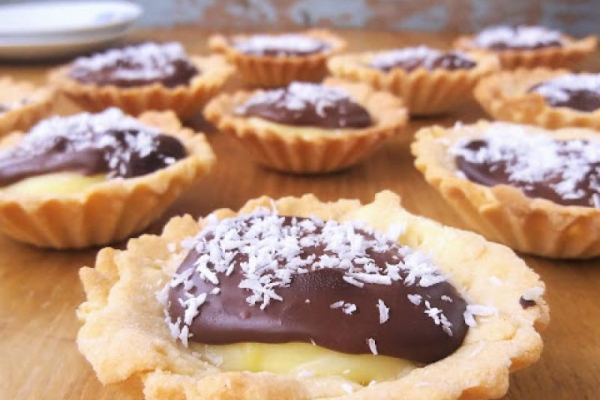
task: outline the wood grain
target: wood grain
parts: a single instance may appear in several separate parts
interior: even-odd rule
[[[96,250],[72,252],[41,251],[0,238],[0,399],[48,399],[114,400],[139,399],[139,395],[122,393],[113,387],[102,387],[88,364],[79,353],[74,340],[79,326],[74,310],[85,299],[77,275],[79,267],[93,264]],[[184,194],[151,231],[158,232],[165,220],[174,215],[184,213],[200,216],[222,207],[238,208],[247,200],[264,194],[275,197],[313,192],[322,199],[357,198],[369,202],[379,190],[390,189],[402,195],[404,206],[412,212],[430,217],[446,224],[462,227],[462,223],[433,189],[428,186],[413,166],[409,146],[415,130],[422,126],[433,124],[450,125],[459,120],[469,122],[485,116],[477,105],[471,104],[454,114],[443,118],[414,120],[403,134],[394,139],[367,161],[347,171],[324,176],[310,177],[289,176],[264,169],[253,164],[231,139],[218,133],[198,117],[190,125],[206,132],[219,160],[214,172]],[[525,256],[528,264],[540,274],[547,285],[552,321],[544,335],[545,347],[541,360],[530,368],[513,374],[510,390],[504,400],[600,399],[600,261],[574,262],[558,262]],[[342,32],[351,42],[351,49],[359,50],[425,43],[437,46],[447,46],[452,38],[422,34],[358,32]],[[181,40],[191,52],[205,52],[206,34],[192,29],[178,28],[173,30],[151,30],[136,32],[129,41],[154,40]],[[5,65],[0,65],[0,73],[41,83],[46,71],[54,65]],[[589,70],[600,69],[600,57],[596,57],[584,66]]]

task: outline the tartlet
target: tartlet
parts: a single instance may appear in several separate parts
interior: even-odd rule
[[[600,129],[600,109],[592,111],[583,111],[559,105],[555,106],[548,103],[542,94],[532,89],[536,86],[548,81],[552,81],[557,78],[569,76],[577,77],[584,74],[572,74],[566,70],[554,70],[543,68],[536,68],[531,70],[525,69],[519,69],[512,71],[506,71],[484,78],[477,86],[474,93],[477,100],[487,113],[496,119],[520,123],[531,124],[553,129],[564,127],[578,127]]]
[[[188,117],[203,107],[223,86],[234,70],[221,56],[200,57],[196,56],[187,56],[181,46],[175,42],[162,45],[147,43],[141,45],[115,49],[93,55],[87,58],[77,59],[72,63],[58,68],[50,73],[49,80],[57,89],[86,110],[96,112],[111,107],[118,107],[128,114],[137,115],[145,111],[155,110],[162,111],[170,110],[182,118]],[[137,67],[149,63],[144,67],[152,74],[158,75],[174,61],[185,62],[195,71],[188,81],[175,85],[167,85],[162,82],[149,80],[135,84],[136,80],[143,81],[145,71]],[[122,71],[128,75],[123,79],[118,78],[113,82],[105,77],[106,68],[113,68],[119,72],[119,59],[124,57],[129,60],[130,68]],[[80,63],[91,72],[97,74],[100,81],[95,82],[93,77],[84,81],[73,77],[72,72]],[[155,64],[154,60],[160,58],[163,64]],[[134,83],[130,85],[129,76]],[[150,52],[151,56],[145,54]],[[117,64],[112,63],[116,60]]]
[[[495,56],[479,52],[460,53],[446,53],[422,46],[413,48],[342,55],[333,57],[328,64],[330,70],[333,75],[353,81],[357,81],[369,84],[376,89],[388,91],[397,96],[401,97],[405,103],[411,115],[431,115],[443,113],[450,111],[472,98],[472,90],[481,78],[499,69],[498,61]],[[449,68],[443,65],[421,65],[413,66],[409,69],[393,66],[384,70],[371,65],[379,59],[388,57],[401,58],[423,58],[424,62],[430,58],[451,56],[460,57],[472,64],[467,68],[463,67]]]
[[[39,88],[27,82],[14,81],[11,77],[2,77],[0,80],[0,136],[15,130],[21,130],[29,128],[41,119],[49,114],[52,107],[52,102],[54,95],[52,90],[45,88]]]
[[[559,32],[536,26],[522,26],[514,27],[500,26],[489,28],[478,35],[459,37],[454,44],[457,49],[486,51],[497,55],[504,69],[544,67],[551,68],[571,68],[596,51],[597,38],[591,35],[581,39],[577,39]]]
[[[0,231],[15,240],[40,247],[60,249],[81,248],[111,243],[125,239],[142,230],[159,217],[170,204],[193,182],[208,173],[215,160],[213,153],[204,136],[183,127],[175,115],[170,112],[148,112],[141,115],[138,120],[124,116],[118,109],[110,109],[101,114],[80,114],[70,117],[55,117],[41,122],[28,133],[16,132],[9,135],[1,142],[0,146],[9,156],[1,159],[3,184],[0,188]],[[40,134],[42,129],[52,131],[54,124],[63,126],[65,120],[72,121],[70,126],[83,126],[93,118],[102,119],[109,127],[117,127],[124,121],[123,132],[132,132],[139,127],[161,133],[171,143],[175,140],[182,149],[182,158],[166,160],[164,166],[130,177],[111,176],[103,172],[84,173],[84,164],[102,162],[95,153],[66,153],[48,156],[42,153],[30,157],[17,147],[34,134]],[[140,157],[145,157],[141,148],[138,158],[128,158],[125,152],[106,163],[120,163],[119,168],[126,169],[125,165],[141,167]],[[57,149],[67,144],[58,138],[53,146]],[[33,161],[12,163],[23,154],[24,159]]]
[[[236,35],[229,37],[217,34],[210,37],[209,46],[211,50],[225,55],[229,61],[235,65],[244,82],[251,86],[262,87],[276,87],[285,86],[294,81],[319,82],[327,75],[327,61],[329,57],[342,51],[346,46],[345,41],[339,37],[325,30],[309,30],[291,34],[269,35],[262,34],[256,35]],[[240,48],[238,44],[244,45],[250,41],[257,44],[251,48]],[[324,46],[318,47],[320,41]],[[298,43],[300,41],[307,41],[307,43]]]
[[[597,131],[577,128],[568,128],[552,131],[532,126],[482,121],[473,125],[458,125],[453,128],[432,127],[424,128],[417,132],[412,151],[416,158],[415,165],[423,174],[428,183],[432,185],[462,218],[469,227],[490,240],[504,244],[518,251],[551,258],[584,259],[600,255],[599,204],[600,194],[586,193],[593,192],[593,169],[587,169],[588,159],[592,160],[590,166],[596,165]],[[498,167],[486,166],[492,172],[479,172],[479,176],[473,175],[467,176],[464,168],[459,167],[457,155],[463,157],[465,145],[480,146],[493,140],[499,145],[489,150],[490,155],[471,162],[488,163],[487,159],[492,156],[497,158],[510,151],[525,154],[512,159],[515,166],[509,181],[499,181],[492,173],[504,174],[505,169],[500,163]],[[563,153],[571,159],[556,158],[563,150],[552,146],[569,145],[562,140],[585,141],[581,143],[571,142],[576,153]],[[579,181],[587,177],[590,186],[585,189]],[[538,189],[539,185],[547,185],[545,189]],[[475,151],[472,157],[479,157]]]
[[[248,202],[238,213],[228,210],[218,210],[208,219],[197,222],[188,216],[175,218],[169,222],[161,236],[145,236],[130,241],[126,250],[105,249],[99,253],[95,268],[83,268],[80,273],[88,299],[78,308],[78,316],[84,323],[78,335],[79,349],[92,365],[101,383],[110,384],[122,382],[133,387],[141,382],[146,399],[271,399],[294,398],[311,399],[341,397],[352,399],[387,399],[393,393],[402,393],[402,399],[456,400],[500,398],[507,390],[509,372],[525,367],[538,359],[543,345],[539,332],[548,322],[548,308],[542,297],[544,286],[539,277],[506,247],[487,242],[478,235],[442,226],[430,220],[412,215],[400,207],[398,197],[390,192],[381,192],[373,203],[363,206],[358,201],[342,200],[332,203],[323,203],[310,194],[300,198],[285,198],[275,201],[265,197]],[[453,285],[473,303],[487,306],[473,306],[465,318],[471,325],[464,341],[456,351],[440,361],[426,365],[413,365],[406,374],[385,381],[360,384],[341,373],[336,376],[312,376],[306,373],[284,373],[233,371],[227,372],[218,366],[219,360],[207,356],[207,347],[191,341],[187,346],[174,340],[165,319],[161,293],[186,255],[190,238],[213,221],[255,213],[258,208],[275,209],[281,216],[316,217],[340,222],[359,221],[382,233],[392,229],[397,241],[419,252],[429,253],[444,274],[449,274]],[[527,307],[522,304],[522,298],[529,300]],[[405,226],[405,231],[394,228],[400,225]],[[373,361],[382,356],[369,355]]]
[[[406,125],[407,113],[400,100],[388,93],[374,90],[367,85],[358,83],[350,83],[339,79],[329,78],[323,82],[324,87],[338,90],[366,111],[371,119],[371,123],[361,128],[330,128],[298,124],[294,125],[275,122],[262,118],[239,115],[236,110],[257,96],[277,93],[273,91],[238,92],[234,94],[222,94],[209,103],[206,108],[204,114],[220,131],[235,137],[244,148],[251,153],[256,162],[273,169],[285,172],[298,173],[324,173],[344,169],[364,159],[387,139],[397,133]],[[319,89],[321,85],[305,83],[292,83],[285,91],[293,87]],[[317,105],[307,101],[313,108]]]

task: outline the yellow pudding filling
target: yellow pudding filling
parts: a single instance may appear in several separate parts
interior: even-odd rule
[[[19,181],[13,184],[0,188],[0,193],[23,195],[63,195],[79,193],[85,190],[95,184],[103,182],[107,179],[105,174],[100,174],[87,176],[79,173],[69,172],[61,172],[59,173],[53,173],[30,177]]]
[[[294,134],[301,135],[308,138],[325,135],[338,134],[345,132],[355,132],[366,128],[324,128],[309,126],[298,126],[282,124],[273,122],[257,117],[248,117],[248,123],[254,128],[258,130],[262,130],[266,129],[284,134]]]
[[[202,345],[202,354],[211,362],[223,370],[234,371],[267,372],[275,373],[324,377],[329,376],[340,376],[362,384],[367,384],[373,381],[377,382],[396,379],[407,374],[419,366],[416,363],[398,358],[378,355],[364,354],[360,355],[346,354],[310,344],[302,343],[268,344],[260,343],[238,343],[226,345]]]

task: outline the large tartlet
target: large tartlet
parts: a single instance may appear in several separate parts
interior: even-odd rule
[[[367,157],[387,139],[399,132],[406,124],[407,114],[402,102],[391,94],[381,91],[376,91],[364,84],[347,82],[339,79],[327,78],[322,85],[303,83],[294,83],[284,90],[299,88],[301,92],[318,90],[322,87],[338,91],[365,113],[370,122],[358,128],[340,128],[313,126],[302,124],[293,125],[261,118],[241,115],[236,111],[257,96],[269,95],[277,92],[269,91],[238,92],[234,94],[223,94],[214,99],[206,108],[204,114],[219,130],[236,138],[245,149],[250,152],[256,162],[276,170],[294,173],[324,173],[343,169],[355,164]],[[329,107],[328,99],[319,99],[313,102],[310,95],[301,101],[315,108],[318,115],[320,106]],[[358,115],[351,112],[348,119]],[[287,110],[293,112],[291,108]]]
[[[130,177],[111,177],[107,174],[95,172],[91,175],[82,172],[86,163],[96,163],[97,153],[87,152],[53,156],[44,161],[45,153],[30,157],[32,161],[12,164],[11,153],[2,159],[2,179],[8,179],[0,189],[0,231],[12,239],[40,247],[62,249],[103,245],[125,239],[142,230],[159,217],[178,196],[197,179],[208,173],[215,160],[214,154],[204,136],[182,127],[178,118],[171,112],[145,112],[137,120],[124,116],[119,110],[111,109],[101,114],[79,114],[69,119],[80,118],[73,126],[84,126],[90,118],[110,118],[115,122],[127,119],[122,132],[130,132],[142,126],[146,129],[159,132],[171,143],[175,140],[183,152],[181,158],[166,160],[165,166]],[[37,129],[52,129],[53,124],[61,125],[63,117],[54,117],[35,126],[29,133],[15,132],[7,136],[0,144],[3,151],[26,151],[14,149]],[[125,163],[121,168],[126,170],[126,164],[141,166],[139,159],[129,161],[125,152],[119,160],[115,159],[109,162]],[[53,146],[57,149],[66,144],[59,138]],[[18,158],[22,153],[27,160],[27,153],[16,152],[12,158]],[[21,175],[6,175],[18,170]],[[145,157],[142,149],[139,157]]]
[[[544,286],[537,275],[507,247],[487,242],[476,234],[445,227],[430,220],[410,214],[400,207],[398,197],[390,192],[379,193],[374,202],[363,206],[358,201],[342,200],[332,203],[322,203],[312,195],[274,200],[265,197],[248,202],[238,213],[228,210],[219,210],[199,223],[188,216],[175,218],[169,222],[161,236],[145,236],[130,241],[126,250],[105,249],[99,253],[95,268],[83,268],[80,273],[88,299],[78,308],[78,316],[84,323],[77,340],[80,350],[92,365],[100,381],[105,384],[120,384],[133,388],[141,384],[146,399],[316,399],[344,397],[350,399],[388,399],[391,393],[401,393],[403,399],[455,400],[497,398],[507,392],[509,372],[525,367],[538,359],[542,348],[540,332],[548,322],[548,308],[542,297]],[[274,210],[281,216],[316,217],[340,222],[361,221],[379,232],[393,231],[397,241],[419,252],[427,253],[471,304],[480,304],[469,311],[470,328],[463,343],[450,355],[437,362],[426,365],[413,365],[406,374],[385,381],[360,384],[341,373],[336,376],[312,376],[306,373],[228,372],[217,366],[222,360],[208,358],[207,347],[194,342],[185,344],[175,341],[165,319],[161,293],[186,255],[186,243],[211,221],[251,214],[259,208]],[[375,360],[380,356],[368,354]]]
[[[328,64],[329,68],[333,75],[353,81],[366,83],[379,90],[389,91],[393,94],[402,98],[411,115],[431,115],[449,112],[472,98],[472,90],[481,78],[499,69],[498,61],[495,56],[479,52],[460,53],[446,53],[422,46],[418,47],[393,50],[342,55],[333,57]],[[386,58],[395,59],[408,64],[412,59],[418,59],[423,57],[422,62],[410,68],[399,66],[391,66],[385,69],[376,67],[377,60]],[[458,66],[426,65],[429,60],[442,59],[447,57],[452,57],[463,59],[465,63],[469,63],[468,67]]]
[[[597,38],[591,35],[581,39],[577,39],[559,32],[536,26],[521,26],[515,27],[499,26],[486,29],[478,35],[459,37],[454,44],[456,48],[464,50],[476,50],[489,52],[498,56],[503,68],[507,69],[545,67],[550,68],[571,68],[593,53],[596,49],[597,43]],[[483,34],[483,40],[477,40]]]
[[[502,120],[535,125],[553,129],[565,127],[578,127],[600,129],[600,109],[589,111],[583,111],[563,106],[553,106],[546,101],[543,95],[532,89],[536,86],[554,79],[571,75],[570,71],[562,70],[554,70],[543,68],[529,69],[519,69],[512,71],[505,71],[482,79],[476,88],[474,93],[477,100],[488,114],[497,119]],[[596,89],[600,97],[600,85]],[[582,76],[582,74],[571,74],[575,77]],[[596,81],[600,82],[600,75]]]
[[[145,111],[157,110],[162,111],[170,110],[182,118],[188,117],[203,107],[223,86],[235,69],[220,56],[201,57],[197,56],[187,56],[179,44],[173,43],[162,45],[146,43],[141,45],[111,50],[81,59],[52,71],[49,76],[50,83],[84,109],[95,112],[111,107],[117,107],[132,115],[138,115]],[[195,73],[187,76],[187,80],[175,85],[161,82],[161,74],[173,61],[186,63],[190,69],[195,69]],[[130,64],[124,79],[106,80],[107,69],[114,69],[119,72],[119,57],[125,57]],[[77,79],[71,75],[79,61],[89,70],[91,79]],[[153,57],[158,57],[163,64],[156,64]],[[146,78],[149,74],[156,77],[155,81]]]
[[[458,125],[453,128],[431,127],[418,131],[411,149],[416,158],[415,164],[427,180],[455,210],[469,227],[489,239],[506,245],[521,252],[553,258],[573,258],[584,259],[600,255],[600,231],[597,226],[600,219],[600,194],[596,194],[594,169],[599,159],[598,154],[597,131],[577,128],[566,128],[553,131],[532,126],[482,121],[473,125]],[[457,154],[464,158],[464,146],[473,145],[477,148],[495,138],[501,141],[499,147],[493,147],[488,154],[499,159],[510,149],[527,154],[520,159],[528,165],[520,164],[516,160],[514,165],[524,165],[513,170],[510,180],[493,183],[493,173],[503,174],[504,166],[489,167],[491,172],[467,176],[458,163]],[[569,144],[562,141],[573,141],[570,150],[552,146]],[[560,161],[560,152],[571,157],[566,161]],[[468,162],[487,163],[486,158]],[[539,189],[539,185],[549,185],[544,189]],[[586,175],[588,186],[583,186]]]
[[[23,82],[15,81],[7,76],[0,79],[0,136],[15,130],[22,130],[27,129],[44,117],[49,114],[52,107],[52,102],[54,95],[52,90],[45,88],[37,88],[33,85],[27,82]]]
[[[310,30],[291,34],[269,35],[235,35],[231,37],[220,35],[212,35],[209,40],[209,46],[211,50],[225,55],[230,62],[234,64],[245,82],[251,86],[264,87],[276,87],[285,86],[294,81],[305,81],[316,82],[322,80],[327,74],[327,61],[329,57],[342,51],[346,45],[344,40],[325,30]],[[250,42],[253,46],[244,46]]]

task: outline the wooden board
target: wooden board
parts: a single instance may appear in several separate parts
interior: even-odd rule
[[[68,252],[42,251],[12,242],[0,235],[0,399],[54,399],[109,400],[139,399],[140,396],[123,394],[111,387],[103,387],[97,380],[91,368],[78,351],[74,340],[79,327],[74,311],[84,298],[77,274],[79,267],[93,264],[96,250]],[[414,120],[402,135],[394,139],[367,161],[345,172],[315,177],[290,176],[266,170],[251,163],[231,139],[216,132],[199,118],[191,125],[205,131],[218,157],[218,162],[214,172],[183,195],[152,230],[158,232],[162,223],[171,216],[187,212],[199,217],[221,207],[238,208],[247,200],[264,194],[275,197],[313,192],[324,200],[333,200],[343,197],[371,201],[376,192],[389,188],[402,196],[404,205],[409,211],[430,217],[449,225],[464,227],[460,220],[414,168],[409,146],[416,128],[432,124],[452,125],[456,120],[470,122],[485,117],[477,105],[471,104],[453,115],[442,118]],[[530,368],[513,374],[507,400],[600,399],[600,261],[574,262],[558,262],[525,256],[527,263],[539,273],[547,285],[552,321],[548,330],[544,332],[545,347],[541,360]],[[423,43],[447,47],[451,38],[424,34],[372,33],[354,31],[342,33],[351,41],[351,50],[375,49]],[[187,28],[139,31],[129,40],[181,40],[191,52],[205,52],[206,34]],[[0,74],[42,82],[46,71],[54,65],[0,65]],[[600,69],[600,57],[596,57],[584,66],[591,71]]]

